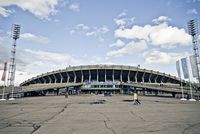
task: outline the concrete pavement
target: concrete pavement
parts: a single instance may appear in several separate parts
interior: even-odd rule
[[[140,134],[166,134],[170,133],[175,134],[200,134],[200,102],[181,101],[173,98],[151,97],[140,97],[142,105],[138,106],[132,105],[132,96],[116,95],[109,97],[105,97],[102,95],[82,95],[80,96],[70,96],[66,99],[62,96],[56,96],[36,97],[24,98],[13,101],[0,102],[0,134],[66,134],[131,134],[135,133]]]

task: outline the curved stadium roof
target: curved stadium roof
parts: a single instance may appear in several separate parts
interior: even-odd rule
[[[114,65],[88,65],[86,66],[75,66],[67,67],[66,69],[58,70],[39,75],[28,80],[20,84],[22,86],[27,86],[31,84],[36,84],[57,83],[80,83],[96,81],[98,82],[119,81],[119,82],[128,83],[134,82],[139,83],[143,82],[144,83],[164,83],[179,84],[180,80],[176,77],[169,74],[167,74],[156,71],[144,69],[132,66]]]

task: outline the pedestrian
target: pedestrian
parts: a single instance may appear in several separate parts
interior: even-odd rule
[[[65,98],[68,98],[68,92],[65,92]]]
[[[138,94],[135,92],[134,91],[133,100],[133,105],[136,105],[141,104],[138,98]]]

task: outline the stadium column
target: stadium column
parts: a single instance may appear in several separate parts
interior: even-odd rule
[[[143,96],[147,95],[146,94],[146,88],[142,88]]]
[[[57,80],[55,74],[53,74],[54,80],[55,78],[55,83],[57,83]]]
[[[112,78],[114,83],[114,68],[112,72]]]
[[[99,82],[99,78],[98,69],[97,70],[97,82]]]
[[[49,83],[53,82],[52,81],[49,75],[48,74]]]
[[[120,82],[122,82],[122,76],[123,70],[121,70],[120,77]]]
[[[106,70],[105,68],[105,83],[107,81]]]
[[[128,83],[130,83],[130,69],[129,67],[128,78]]]
[[[89,82],[91,82],[91,72],[89,68]]]
[[[44,75],[42,78],[45,84],[46,84],[46,79],[45,81]]]
[[[135,81],[137,84],[137,79],[138,69],[138,67],[135,75]]]
[[[176,83],[176,78],[174,78],[171,83],[175,83],[174,84]]]
[[[73,71],[74,75],[74,83],[76,83],[76,75],[75,71]]]
[[[161,83],[163,83],[163,80],[165,76],[163,75],[161,79]]]
[[[40,79],[38,78],[39,83],[42,83]]]
[[[83,83],[83,71],[81,69],[81,83]]]
[[[158,73],[155,78],[155,83],[157,83]]]
[[[151,83],[152,71],[149,76],[149,83]]]
[[[142,82],[144,83],[145,70],[146,69],[144,69],[142,77]]]
[[[60,74],[61,79],[60,83],[63,83],[63,77],[61,73]]]
[[[166,83],[168,83],[170,79],[171,78],[167,77]]]
[[[67,76],[67,83],[69,83],[70,77],[68,73],[69,72],[66,72]]]

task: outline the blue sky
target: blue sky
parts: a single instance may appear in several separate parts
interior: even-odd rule
[[[200,0],[108,0],[37,0],[0,0],[0,68],[2,70],[4,61],[9,61],[10,51],[12,40],[10,37],[11,27],[13,23],[21,24],[21,36],[17,43],[17,60],[16,83],[17,84],[33,76],[50,71],[64,68],[70,65],[107,64],[131,65],[135,66],[139,65],[143,68],[155,70],[176,75],[175,62],[179,59],[192,54],[191,38],[187,33],[187,21],[194,18],[199,21],[200,7]]]

